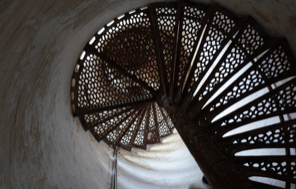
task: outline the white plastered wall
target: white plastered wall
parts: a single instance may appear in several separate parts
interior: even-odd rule
[[[1,0],[0,5],[0,107],[1,111],[0,120],[0,188],[109,188],[111,179],[110,172],[112,165],[112,157],[113,151],[103,142],[97,143],[89,133],[83,130],[78,119],[72,117],[70,106],[70,79],[77,59],[85,44],[97,30],[110,20],[134,8],[142,7],[156,0],[58,0]],[[195,188],[204,187],[200,180],[201,175],[194,161],[182,143],[178,142],[176,146],[173,137],[167,139],[166,143],[151,148],[152,153],[145,153],[139,150],[130,154],[121,150],[118,159],[118,188]],[[292,0],[279,1],[273,0],[268,1],[244,0],[226,0],[222,2],[205,0],[200,2],[207,3],[218,2],[238,14],[245,15],[251,15],[273,36],[285,36],[289,41],[291,47],[296,51],[296,3]]]

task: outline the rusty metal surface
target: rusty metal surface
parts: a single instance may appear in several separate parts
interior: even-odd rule
[[[295,60],[284,38],[270,38],[252,17],[239,18],[226,9],[215,4],[210,6],[184,1],[178,3],[157,3],[127,13],[115,19],[98,31],[85,47],[74,71],[71,86],[71,98],[73,114],[79,116],[85,130],[89,129],[98,141],[103,140],[111,146],[119,146],[128,151],[133,147],[145,149],[147,144],[159,143],[161,137],[170,135],[175,126],[193,156],[203,171],[209,183],[215,188],[227,188],[276,187],[257,181],[251,180],[252,175],[277,179],[285,182],[286,189],[296,184],[295,168],[296,156],[292,152],[296,147],[295,135],[296,127],[296,86]],[[242,156],[236,155],[243,151],[262,148],[284,150],[284,155],[250,155]],[[269,119],[280,120],[276,122],[268,122]],[[238,131],[239,127],[248,129]]]

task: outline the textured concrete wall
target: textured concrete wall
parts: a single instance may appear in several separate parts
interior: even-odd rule
[[[93,34],[111,19],[134,8],[138,8],[156,0],[61,0],[1,0],[0,5],[0,106],[1,111],[0,124],[0,188],[109,188],[111,178],[109,172],[112,166],[112,150],[103,142],[97,143],[88,132],[84,132],[78,120],[72,117],[70,106],[70,80],[75,63],[83,47]],[[166,144],[171,145],[170,150],[163,152],[167,147],[152,147],[150,155],[140,150],[135,151],[131,154],[121,151],[119,157],[119,188],[138,188],[142,185],[146,188],[165,188],[173,186],[177,188],[193,188],[202,187],[199,180],[201,175],[196,166],[183,144],[173,145],[173,140],[168,139]],[[281,1],[273,0],[268,1],[244,0],[224,0],[222,4],[237,13],[244,15],[251,15],[274,36],[285,36],[288,40],[296,53],[296,37],[295,33],[296,3],[292,0]],[[215,1],[200,1],[207,3]],[[176,158],[182,153],[182,157]]]

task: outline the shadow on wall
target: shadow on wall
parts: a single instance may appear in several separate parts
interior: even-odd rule
[[[188,189],[202,189],[207,188],[205,189],[210,189],[212,188],[208,185],[202,182],[202,180],[200,180],[196,183],[193,183],[189,185]]]

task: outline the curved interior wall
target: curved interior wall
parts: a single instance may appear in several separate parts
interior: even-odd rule
[[[70,79],[79,54],[91,36],[105,24],[117,16],[136,8],[158,1],[154,0],[66,0],[62,1],[28,0],[3,0],[0,4],[0,105],[1,112],[0,123],[0,188],[110,188],[112,161],[113,150],[103,142],[97,143],[89,132],[84,131],[77,118],[73,118],[70,107]],[[149,153],[141,150],[133,150],[131,154],[121,150],[118,159],[118,188],[186,188],[207,187],[200,182],[202,175],[193,159],[180,139],[176,134],[165,139],[163,144],[149,147]],[[228,0],[222,1],[218,3],[239,15],[251,15],[272,36],[285,36],[296,55],[296,4],[293,0],[279,1],[275,0],[267,1],[245,0],[247,1]],[[194,2],[213,3],[217,1],[204,0]]]

